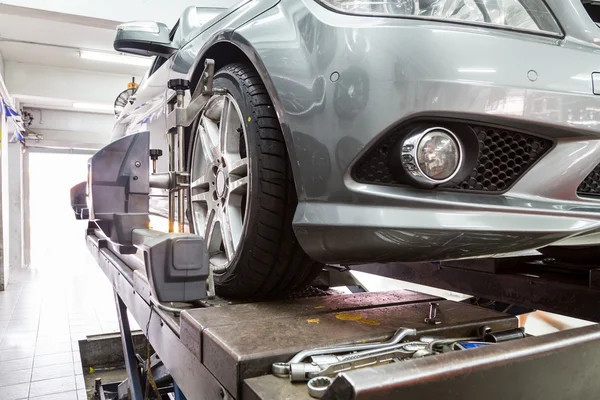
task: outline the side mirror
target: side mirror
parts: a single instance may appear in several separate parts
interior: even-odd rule
[[[115,50],[127,53],[145,56],[155,56],[168,57],[174,53],[177,49],[171,46],[171,42],[169,38],[169,29],[165,24],[153,22],[142,22],[131,22],[122,24],[118,26],[114,43]]]

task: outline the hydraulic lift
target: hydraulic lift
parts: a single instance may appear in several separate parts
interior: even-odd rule
[[[126,310],[130,311],[170,375],[179,399],[310,399],[307,384],[273,375],[273,363],[286,363],[297,354],[308,349],[386,341],[401,327],[415,329],[408,339],[454,338],[457,343],[486,340],[499,333],[493,344],[396,362],[385,359],[381,364],[340,372],[329,384],[324,399],[395,399],[407,395],[419,398],[478,399],[484,396],[488,399],[581,399],[594,398],[600,388],[597,376],[600,366],[600,327],[594,325],[539,337],[520,338],[516,317],[507,314],[411,291],[367,292],[336,294],[318,289],[298,294],[299,297],[252,303],[233,303],[218,299],[202,301],[184,310],[162,306],[153,298],[142,260],[135,255],[119,255],[98,229],[89,228],[87,238],[87,245],[114,288],[119,312],[123,345],[128,373],[129,399],[143,400],[142,374],[133,347]],[[333,269],[330,277],[332,285],[361,286],[347,272]],[[431,303],[439,305],[437,315],[429,322]],[[506,331],[513,337],[502,338]]]
[[[183,233],[185,191],[189,184],[183,161],[183,128],[191,123],[214,91],[212,87],[213,62],[207,59],[204,73],[187,107],[183,104],[188,81],[169,82],[175,93],[169,102],[169,172],[165,174],[150,173],[149,156],[160,156],[150,150],[148,132],[124,137],[101,150],[90,160],[89,196],[93,199],[86,239],[87,245],[114,288],[128,379],[119,385],[97,385],[97,399],[123,399],[170,398],[196,400],[229,399],[397,399],[402,397],[458,399],[590,399],[600,394],[600,327],[595,325],[539,337],[526,337],[514,315],[411,291],[368,293],[346,268],[327,268],[319,279],[324,287],[348,286],[354,290],[349,295],[314,287],[285,298],[239,303],[216,298],[202,237],[174,232],[175,221]],[[570,275],[557,273],[562,269],[538,256],[424,265],[371,266],[371,272],[396,273],[403,279],[525,305],[600,322],[600,293],[597,268],[565,267]],[[169,234],[147,229],[149,187],[169,189]],[[147,354],[135,354],[127,311],[142,328],[149,343]]]

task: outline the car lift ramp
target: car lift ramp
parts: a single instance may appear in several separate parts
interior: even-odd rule
[[[287,379],[271,375],[271,365],[276,362],[285,362],[302,350],[318,347],[386,340],[400,327],[415,328],[418,334],[453,338],[474,336],[484,328],[494,332],[518,328],[518,321],[514,316],[487,309],[406,290],[376,293],[331,294],[321,291],[312,296],[251,303],[232,303],[217,299],[203,302],[196,308],[173,312],[153,299],[141,259],[136,255],[120,255],[98,229],[89,229],[86,236],[87,245],[114,288],[119,314],[130,396],[134,400],[142,400],[141,376],[133,349],[127,314],[127,309],[141,328],[175,382],[176,398],[193,400],[236,399],[309,399],[306,383],[292,383]],[[596,325],[539,337],[531,337],[469,350],[452,352],[344,372],[337,375],[322,399],[398,399],[402,398],[433,399],[591,399],[600,394],[600,328]],[[426,323],[431,301],[439,304],[438,323]]]

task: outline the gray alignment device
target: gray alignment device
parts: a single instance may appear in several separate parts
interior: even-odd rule
[[[148,229],[149,223],[149,195],[150,191],[149,174],[150,161],[149,132],[141,132],[137,134],[126,136],[106,146],[93,156],[89,162],[89,193],[90,217],[110,240],[114,248],[121,254],[134,254],[139,250],[143,250],[145,269],[154,295],[159,302],[187,302],[207,298],[207,280],[209,276],[209,264],[207,251],[202,236],[180,233],[166,233]]]

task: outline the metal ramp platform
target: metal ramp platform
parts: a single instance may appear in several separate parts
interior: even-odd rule
[[[496,332],[518,328],[518,321],[514,316],[491,310],[411,291],[371,293],[334,294],[318,291],[313,296],[251,303],[235,303],[219,300],[201,302],[195,307],[177,312],[158,303],[152,297],[141,259],[134,255],[123,255],[110,249],[110,243],[99,231],[88,230],[87,245],[113,286],[120,314],[123,345],[129,374],[129,399],[142,399],[141,376],[133,349],[126,310],[133,316],[173,379],[179,398],[196,399],[309,399],[306,383],[293,383],[289,380],[271,375],[271,364],[289,360],[293,355],[308,348],[386,340],[400,327],[414,327],[420,336],[440,336],[454,338],[478,336],[483,328]],[[456,352],[340,373],[323,398],[347,399],[362,398],[394,399],[414,394],[421,398],[433,398],[480,399],[484,390],[488,399],[504,399],[519,393],[516,398],[541,398],[535,394],[548,393],[545,399],[584,398],[600,389],[600,381],[595,378],[600,364],[600,328],[596,325],[543,337],[533,337],[472,350]],[[425,321],[432,302],[439,304],[438,324],[429,324]],[[506,384],[510,379],[518,381],[518,390]],[[551,373],[561,368],[560,379]],[[518,380],[527,375],[527,382]]]

